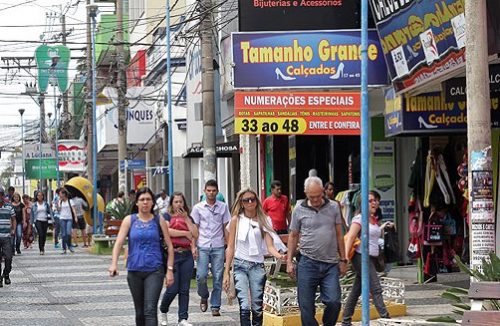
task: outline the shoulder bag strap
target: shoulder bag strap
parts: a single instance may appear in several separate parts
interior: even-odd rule
[[[238,214],[237,218],[236,227],[236,232],[235,236],[234,245],[233,258],[231,264],[231,270],[233,270],[234,266],[234,260],[236,251],[237,243],[238,234],[239,228],[239,221],[240,217]]]

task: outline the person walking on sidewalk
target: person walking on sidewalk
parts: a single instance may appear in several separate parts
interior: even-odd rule
[[[290,223],[290,207],[289,202],[287,196],[282,194],[282,186],[280,181],[274,180],[271,184],[271,196],[267,197],[264,201],[262,206],[265,213],[271,218],[272,222],[272,226],[277,234],[288,234],[288,227]]]
[[[4,189],[0,186],[0,274],[0,287],[4,287],[3,286],[4,281],[6,285],[10,285],[11,281],[9,276],[12,268],[12,238],[14,235],[16,227],[16,215],[14,210],[12,206],[4,201],[4,195],[5,197]],[[2,252],[5,262],[5,266],[3,270],[1,265],[2,259]]]
[[[172,286],[168,287],[163,296],[160,306],[160,310],[163,316],[162,325],[167,325],[168,321],[167,314],[171,304],[178,294],[178,325],[183,326],[192,326],[188,321],[189,295],[190,283],[194,268],[194,261],[193,257],[196,253],[196,239],[198,236],[198,231],[194,223],[189,215],[189,208],[182,192],[174,192],[170,198],[168,205],[168,210],[165,215],[169,228],[169,232],[173,246],[174,252],[174,282]]]
[[[24,205],[21,201],[21,197],[19,193],[15,192],[11,198],[11,204],[15,212],[16,216],[16,228],[15,233],[13,238],[12,236],[12,249],[13,255],[16,254],[20,255],[21,251],[20,249],[22,240],[23,228],[24,222],[26,218],[25,214]],[[14,252],[15,249],[15,253]]]
[[[60,196],[59,196],[61,188],[57,188],[53,199],[52,201],[53,223],[53,230],[54,248],[59,250],[60,246],[59,241],[60,229],[61,231],[60,219],[59,206]]]
[[[391,225],[391,222],[387,222],[380,226],[378,224],[376,213],[378,206],[375,193],[372,190],[369,194],[369,208],[370,212],[369,229],[369,253],[370,257],[369,276],[369,287],[373,302],[381,318],[389,318],[389,314],[384,303],[382,295],[382,290],[375,266],[375,262],[379,254],[379,246],[378,241],[382,234],[384,228]],[[342,325],[347,326],[352,325],[352,317],[359,297],[361,293],[361,248],[357,247],[352,260],[352,265],[356,274],[356,277],[344,307]],[[354,240],[358,237],[361,230],[361,214],[359,213],[353,219],[349,231],[346,236],[345,244],[347,252],[350,252],[352,245],[353,247]],[[358,197],[358,207],[362,206]]]
[[[66,254],[68,249],[71,252],[75,252],[71,245],[72,229],[72,224],[77,222],[76,213],[69,198],[69,194],[67,190],[63,188],[59,191],[60,199],[58,204],[59,208],[59,212],[61,229],[61,236],[62,240],[63,250],[62,254]]]
[[[232,218],[228,227],[229,232],[227,252],[223,282],[225,292],[229,290],[231,265],[233,265],[234,282],[240,310],[240,326],[261,326],[263,322],[263,297],[266,280],[266,273],[264,265],[264,255],[269,254],[283,261],[286,256],[280,253],[275,247],[275,240],[282,244],[281,250],[286,249],[273,229],[271,220],[262,209],[262,205],[255,191],[248,188],[240,191],[237,195],[232,211]]]
[[[229,222],[231,217],[226,203],[216,200],[218,189],[218,183],[214,180],[209,180],[205,183],[204,192],[207,198],[194,206],[191,215],[199,231],[199,236],[197,242],[197,252],[198,256],[197,265],[197,287],[198,294],[201,298],[200,305],[201,312],[206,312],[208,305],[209,292],[207,284],[208,270],[209,264],[213,278],[213,290],[210,297],[211,312],[213,316],[220,316],[221,297],[222,287],[222,279],[224,267],[224,241],[227,236],[226,226]]]
[[[24,249],[31,249],[32,245],[34,241],[33,228],[33,223],[31,219],[31,213],[33,202],[32,204],[31,199],[29,195],[25,194],[23,195],[24,213],[25,219],[23,222],[23,239]]]
[[[118,275],[118,259],[125,240],[128,236],[129,255],[127,261],[127,280],[134,304],[135,310],[135,321],[137,326],[158,326],[157,312],[159,299],[164,281],[166,286],[170,287],[174,282],[173,271],[174,251],[168,230],[168,226],[163,217],[154,214],[154,193],[148,188],[144,187],[137,191],[132,214],[125,217],[122,223],[113,249],[111,265],[108,270],[111,277]],[[163,253],[163,239],[168,248],[167,269],[165,274],[165,263]]]
[[[302,325],[313,326],[318,326],[315,316],[315,299],[318,285],[320,289],[320,298],[325,306],[323,317],[323,326],[333,326],[337,321],[341,306],[341,290],[339,280],[340,275],[344,275],[346,271],[346,259],[342,229],[342,222],[339,204],[328,200],[324,195],[323,185],[320,178],[313,176],[305,179],[304,188],[307,198],[297,205],[293,211],[288,244],[287,271],[290,277],[297,278],[298,301],[301,315]],[[298,243],[300,243],[300,257],[296,268],[293,259],[296,252]]]
[[[31,220],[33,220],[38,234],[38,239],[40,255],[44,255],[45,251],[45,246],[47,234],[48,224],[49,219],[51,219],[52,215],[51,211],[50,206],[45,200],[44,194],[42,191],[38,191],[36,195],[36,200],[32,208],[31,213]]]
[[[71,200],[71,204],[76,214],[77,222],[72,224],[72,235],[73,239],[74,247],[78,247],[78,236],[77,231],[80,230],[83,242],[83,247],[86,248],[90,245],[87,241],[86,224],[84,217],[84,209],[88,207],[87,203],[79,196],[74,196]]]

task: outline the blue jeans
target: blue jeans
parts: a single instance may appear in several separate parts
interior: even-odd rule
[[[261,326],[263,321],[263,297],[266,278],[266,272],[263,263],[257,263],[235,258],[234,261],[234,269],[233,273],[234,277],[236,293],[238,299],[240,311],[240,326]],[[249,296],[249,289],[250,291],[250,299]]]
[[[210,263],[210,268],[213,278],[213,289],[210,300],[211,309],[220,309],[221,302],[222,279],[224,267],[225,250],[224,247],[214,248],[208,248],[198,247],[197,276],[197,291],[199,296],[203,299],[209,299],[209,292],[207,284],[208,269]]]
[[[11,239],[11,244],[12,252],[17,251],[19,254],[20,252],[20,246],[22,241],[23,223],[17,223],[16,225],[15,234]]]
[[[72,224],[73,221],[70,219],[60,219],[60,226],[62,242],[63,246],[63,250],[70,249],[71,247]]]
[[[160,306],[160,311],[163,313],[167,313],[171,304],[173,301],[176,295],[178,295],[179,308],[178,309],[178,321],[184,320],[188,320],[189,297],[190,283],[194,267],[194,260],[190,249],[186,249],[186,251],[180,252],[175,252],[174,259],[174,284],[168,287],[163,296]]]
[[[127,281],[134,301],[136,326],[158,326],[157,307],[165,276],[164,267],[160,266],[155,272],[128,271],[127,276]]]
[[[341,307],[341,292],[339,280],[339,271],[338,264],[328,263],[317,261],[302,255],[297,267],[297,281],[298,299],[301,316],[302,325],[313,326],[319,326],[315,318],[315,298],[318,285],[320,288],[320,298],[325,307],[323,318],[323,326],[332,326],[336,324]]]

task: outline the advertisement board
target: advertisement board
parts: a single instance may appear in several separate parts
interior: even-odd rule
[[[394,221],[395,217],[395,206],[396,197],[395,180],[394,147],[394,143],[390,141],[373,141],[371,147],[371,158],[370,189],[375,189],[381,195],[380,208],[382,212],[383,221]]]
[[[84,145],[82,141],[78,140],[59,140],[58,144],[59,162],[59,172],[82,172],[86,170],[86,150]]]
[[[25,159],[25,169],[26,179],[57,179],[56,158],[43,158],[41,159]]]
[[[235,92],[235,132],[239,134],[273,134],[290,135],[294,134],[313,135],[360,135],[360,92]]]
[[[38,70],[38,88],[41,93],[45,93],[49,85],[57,85],[61,93],[64,92],[68,89],[69,84],[68,81],[68,68],[71,57],[71,52],[69,48],[63,45],[49,46],[45,44],[39,46],[35,51],[35,57]]]
[[[401,95],[396,95],[392,92],[386,92],[385,125],[385,132],[386,136],[392,136],[400,134],[417,134],[443,132],[451,132],[449,131],[464,132],[467,130],[467,101],[447,101],[444,92],[437,92],[421,94],[417,96]],[[497,97],[491,97],[491,128],[500,128],[500,92]]]
[[[327,1],[309,0],[284,0],[280,1],[260,0],[238,0],[239,10],[238,18],[240,31],[277,31],[300,30],[343,29],[350,29],[359,27],[359,11],[355,1],[349,0],[331,0]]]
[[[394,87],[397,92],[407,91],[430,81],[443,77],[457,69],[463,67],[465,62],[465,29],[464,0],[432,0],[420,1],[414,0],[394,1],[392,6],[387,6],[387,0],[370,0],[370,3],[391,78]]]
[[[361,56],[360,49],[361,39],[359,30],[340,30],[334,31],[255,33],[232,33],[232,43],[234,88],[270,88],[359,87],[361,80]],[[368,85],[386,85],[388,81],[386,64],[376,31],[371,29],[368,38]]]

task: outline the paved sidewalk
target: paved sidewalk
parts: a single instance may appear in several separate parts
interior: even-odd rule
[[[82,248],[76,248],[76,253],[63,255],[49,245],[44,256],[39,256],[37,249],[25,250],[22,255],[14,257],[13,270],[11,274],[12,284],[0,289],[0,325],[28,325],[32,326],[101,325],[119,326],[134,325],[134,312],[132,300],[128,287],[122,261],[120,267],[121,274],[115,278],[109,278],[107,271],[110,261],[110,256],[92,255]],[[440,293],[449,286],[460,286],[467,287],[468,277],[461,273],[447,274],[440,274],[437,279],[441,284],[416,285],[416,267],[403,267],[394,269],[388,276],[403,279],[406,284],[406,300],[409,315],[404,319],[417,319],[421,320],[434,316],[451,314],[452,307],[447,301],[439,297]],[[212,317],[210,312],[202,313],[199,308],[199,300],[195,290],[191,290],[189,321],[195,325],[218,325],[233,326],[238,325],[238,305],[228,306],[224,304],[221,310],[222,317]],[[168,319],[173,322],[177,322],[177,303],[175,301]]]
[[[49,245],[44,256],[40,256],[37,249],[24,250],[22,254],[14,256],[13,269],[11,276],[12,284],[0,289],[0,325],[18,326],[46,326],[100,325],[118,326],[135,325],[133,304],[126,280],[126,274],[122,260],[120,266],[120,275],[114,278],[110,278],[107,271],[110,261],[110,256],[92,255],[82,248],[76,248],[74,254],[60,255],[61,251],[54,249]],[[196,325],[225,325],[229,326],[238,325],[238,305],[228,306],[223,306],[221,310],[222,317],[212,317],[210,312],[202,313],[199,308],[199,298],[192,290],[190,300],[190,314],[189,321]],[[177,302],[174,302],[169,318],[170,325],[177,325]]]

